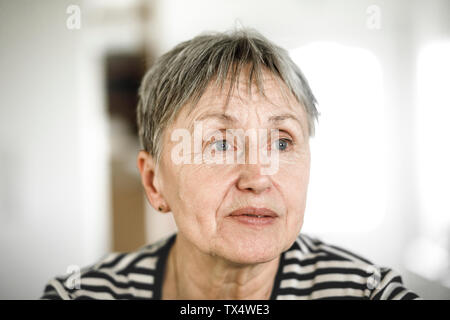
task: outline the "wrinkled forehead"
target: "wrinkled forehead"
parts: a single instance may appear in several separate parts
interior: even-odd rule
[[[182,126],[186,128],[191,128],[196,120],[201,117],[206,113],[214,112],[232,114],[238,117],[243,117],[250,112],[256,112],[263,118],[272,116],[282,112],[291,114],[307,126],[306,112],[303,106],[295,97],[284,82],[277,76],[267,71],[263,71],[261,80],[259,84],[255,81],[250,82],[248,72],[243,72],[235,80],[228,78],[222,83],[212,80],[206,88],[201,97],[197,102],[185,106],[180,112],[176,126]]]

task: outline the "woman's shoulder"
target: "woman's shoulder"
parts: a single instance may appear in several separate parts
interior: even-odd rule
[[[40,299],[62,299],[66,300],[79,299],[153,299],[155,286],[159,280],[158,261],[166,254],[176,235],[171,235],[160,240],[154,243],[143,246],[131,252],[116,252],[108,253],[95,263],[84,267],[80,269],[72,268],[71,273],[57,276],[50,280],[46,285],[43,294]]]
[[[280,291],[278,295],[278,299],[306,299],[347,298],[370,299],[415,299],[419,297],[404,287],[402,278],[397,271],[389,267],[377,265],[368,259],[352,251],[324,241],[319,237],[301,232],[298,236],[291,247],[283,253]]]
[[[318,236],[302,232],[298,236],[292,246],[288,251],[288,255],[300,255],[309,258],[315,257],[319,259],[323,256],[323,260],[337,260],[344,261],[365,267],[369,265],[374,265],[374,263],[365,257],[352,251],[325,241]]]

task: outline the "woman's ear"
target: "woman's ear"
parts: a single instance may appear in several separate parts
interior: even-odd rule
[[[137,157],[137,166],[140,172],[142,185],[143,185],[146,195],[151,205],[157,210],[164,212],[170,211],[163,197],[161,187],[158,180],[156,176],[156,161],[148,152],[141,150]]]

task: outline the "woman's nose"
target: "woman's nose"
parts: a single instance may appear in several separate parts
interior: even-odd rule
[[[250,191],[258,194],[270,189],[271,185],[271,181],[269,176],[261,174],[261,164],[242,164],[242,170],[239,177],[238,182],[238,189],[245,191]]]

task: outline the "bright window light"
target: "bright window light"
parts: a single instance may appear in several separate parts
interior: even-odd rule
[[[433,44],[426,47],[420,52],[418,59],[418,103],[416,123],[417,127],[417,150],[419,191],[421,207],[420,225],[423,233],[433,238],[437,241],[445,241],[450,233],[450,204],[449,200],[450,192],[450,42]]]
[[[312,162],[309,192],[303,230],[307,232],[366,232],[376,228],[382,222],[386,209],[386,154],[385,123],[381,67],[379,61],[370,51],[329,42],[318,42],[290,51],[291,56],[305,74],[318,101],[320,115],[315,137],[311,141]]]
[[[450,288],[450,274],[449,270],[450,262],[450,204],[449,200],[450,192],[450,95],[450,41],[430,44],[419,52],[417,70],[417,78],[418,102],[416,115],[417,141],[418,191],[420,208],[419,221],[419,228],[420,238],[415,239],[409,246],[405,256],[405,264],[411,270],[431,280],[438,281]]]

